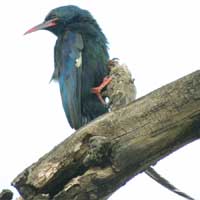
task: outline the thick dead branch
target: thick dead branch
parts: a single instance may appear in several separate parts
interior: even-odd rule
[[[199,138],[200,136],[200,70],[191,74],[161,88],[151,93],[124,107],[98,118],[94,121],[76,132],[35,163],[22,172],[12,183],[17,189],[25,200],[40,199],[64,200],[68,199],[73,200],[105,200],[116,190],[137,174],[145,170],[151,165],[181,147]]]

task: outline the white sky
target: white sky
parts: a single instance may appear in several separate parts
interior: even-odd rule
[[[49,83],[53,68],[53,49],[56,37],[45,31],[40,31],[24,37],[23,33],[28,29],[41,22],[49,11],[53,8],[63,5],[73,4],[90,10],[102,28],[110,43],[110,57],[118,57],[129,66],[135,79],[139,97],[149,92],[200,68],[200,0],[195,0],[129,0],[119,1],[93,0],[27,1],[23,0],[13,1],[8,0],[0,2],[0,24],[1,28],[0,47],[1,62],[0,71],[0,88],[1,94],[0,103],[0,189],[10,188],[10,182],[25,168],[34,162],[73,132],[69,127],[62,108],[58,86],[56,83]],[[155,167],[160,173],[181,189],[197,199],[200,199],[200,175],[199,170],[200,166],[198,157],[199,153],[199,140],[180,150],[159,162]],[[148,199],[161,200],[181,200],[182,198],[164,189],[144,174],[140,174],[112,196],[109,200],[133,199],[144,200]]]

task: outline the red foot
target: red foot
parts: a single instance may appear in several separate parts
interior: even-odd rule
[[[102,89],[110,83],[112,79],[111,77],[106,77],[102,80],[104,81],[97,87],[92,88],[91,91],[92,93],[96,94],[99,99],[103,105],[104,103],[105,105],[105,102],[101,95],[101,93]]]

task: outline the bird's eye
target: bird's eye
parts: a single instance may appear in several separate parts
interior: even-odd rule
[[[52,20],[50,19],[55,19],[56,17],[56,15],[55,14],[52,14],[48,15],[45,19],[45,21]]]
[[[55,14],[53,14],[52,16],[51,14],[51,19],[57,18]]]

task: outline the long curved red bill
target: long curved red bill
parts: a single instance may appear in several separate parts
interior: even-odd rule
[[[56,26],[56,22],[58,19],[59,18],[56,18],[49,20],[42,23],[36,26],[35,26],[24,33],[24,35],[34,32],[40,30],[50,27]]]

